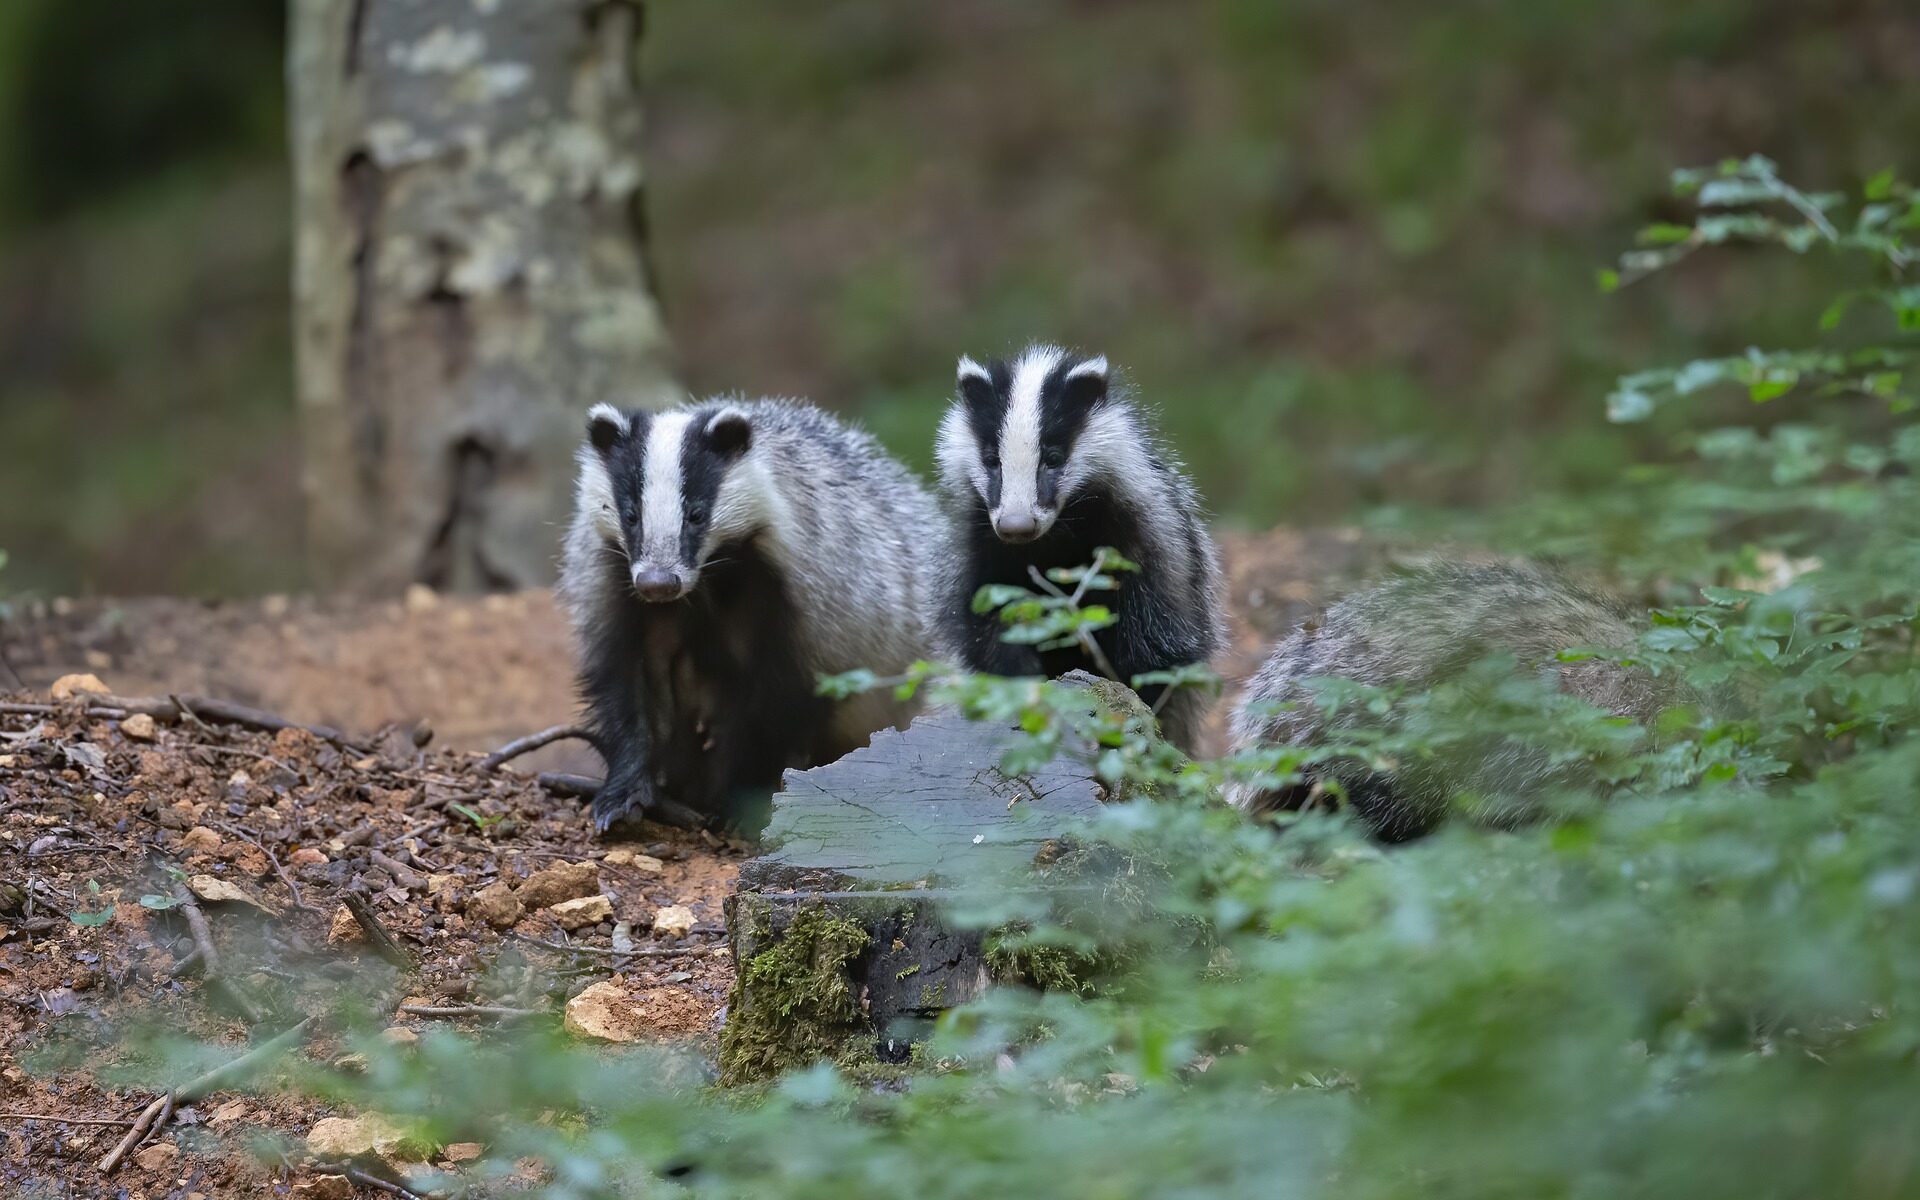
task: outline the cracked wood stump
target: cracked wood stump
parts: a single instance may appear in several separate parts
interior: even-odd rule
[[[1032,884],[1031,867],[1049,843],[1096,813],[1107,798],[1106,789],[1081,765],[1057,760],[1032,775],[1007,777],[997,767],[1015,734],[1007,727],[969,721],[949,710],[920,716],[906,731],[882,730],[867,747],[825,766],[787,774],[764,839],[766,852],[744,864],[726,912],[737,976],[722,1044],[722,1074],[729,1082],[761,1077],[826,1056],[848,1064],[902,1062],[941,1011],[976,998],[990,981],[981,931],[953,928],[942,919],[942,905]],[[1144,711],[1137,697],[1119,685],[1084,677],[1093,704]]]
[[[637,0],[293,0],[288,65],[296,194],[295,333],[310,555],[318,585],[388,592],[418,580],[446,590],[515,589],[549,583],[586,408],[600,400],[655,407],[676,398],[663,326],[648,284],[639,143],[641,108],[635,69],[643,7]]]

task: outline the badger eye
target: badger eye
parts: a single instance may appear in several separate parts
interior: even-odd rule
[[[997,451],[987,451],[982,454],[982,462],[988,469],[997,471],[1000,467],[1000,457]]]
[[[1051,470],[1057,470],[1064,466],[1067,456],[1063,449],[1056,447],[1049,447],[1042,454],[1041,461],[1043,466]]]
[[[705,504],[695,503],[688,506],[686,514],[689,522],[696,524],[703,523],[708,519],[709,511]]]

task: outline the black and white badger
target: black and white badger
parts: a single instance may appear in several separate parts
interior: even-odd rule
[[[865,667],[889,674],[929,655],[934,564],[943,531],[937,506],[918,480],[868,436],[807,405],[788,401],[712,402],[653,414],[600,405],[591,409],[559,589],[576,633],[583,703],[608,768],[592,808],[597,827],[652,809],[725,819],[777,787],[783,768],[819,765],[865,743],[874,730],[903,723],[912,713],[885,691],[836,702],[816,695],[817,675]]]
[[[1206,661],[1224,644],[1223,596],[1217,549],[1204,524],[1199,496],[1179,463],[1166,451],[1148,420],[1112,382],[1106,358],[1081,356],[1053,346],[1035,344],[1011,360],[983,365],[963,356],[958,363],[958,398],[942,420],[937,443],[939,473],[955,528],[953,552],[940,601],[942,637],[961,666],[1003,676],[1057,676],[1076,668],[1098,670],[1078,647],[1045,652],[1000,640],[1004,628],[997,613],[976,614],[971,602],[978,588],[994,583],[1032,587],[1031,570],[1087,565],[1100,547],[1109,545],[1141,568],[1121,577],[1118,591],[1094,595],[1115,613],[1115,623],[1095,636],[1119,679]],[[1206,697],[1190,687],[1165,700],[1159,719],[1169,741],[1193,752]],[[1143,700],[1161,702],[1160,687],[1146,687]]]
[[[1331,719],[1315,702],[1307,680],[1330,677],[1421,692],[1463,676],[1476,664],[1499,655],[1558,691],[1648,727],[1663,707],[1690,699],[1683,686],[1601,656],[1561,660],[1562,650],[1594,647],[1623,654],[1635,647],[1642,624],[1629,604],[1535,564],[1517,561],[1476,564],[1431,562],[1343,598],[1279,642],[1237,700],[1231,721],[1232,750],[1313,745],[1345,730],[1383,727],[1368,712],[1345,709]],[[1450,745],[1383,773],[1351,759],[1323,764],[1311,778],[1278,792],[1229,783],[1227,799],[1253,813],[1300,807],[1320,781],[1338,780],[1357,814],[1383,841],[1402,841],[1428,832],[1463,800],[1480,822],[1506,826],[1535,815],[1541,795],[1556,787],[1592,788],[1577,764],[1558,763],[1546,749],[1493,736]]]

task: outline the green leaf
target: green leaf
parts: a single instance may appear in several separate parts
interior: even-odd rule
[[[1636,238],[1640,244],[1650,246],[1661,246],[1682,243],[1690,239],[1695,232],[1691,226],[1668,223],[1657,223],[1641,229]]]
[[[1763,403],[1777,398],[1791,391],[1795,383],[1793,379],[1764,379],[1750,385],[1748,389],[1750,399],[1756,403]]]
[[[1621,277],[1619,271],[1609,268],[1601,268],[1596,271],[1595,280],[1599,291],[1603,293],[1611,293],[1617,291],[1621,284]]]
[[[1866,199],[1872,201],[1882,201],[1892,197],[1895,174],[1893,167],[1889,166],[1869,178],[1863,188],[1863,194]]]
[[[143,894],[139,899],[139,903],[142,907],[153,910],[164,911],[178,906],[179,902],[175,897],[156,894]]]
[[[94,912],[75,911],[69,914],[71,921],[77,925],[91,927],[101,926],[110,921],[113,915],[114,908],[110,907]]]

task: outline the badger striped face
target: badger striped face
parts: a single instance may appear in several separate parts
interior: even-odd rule
[[[580,505],[590,507],[605,539],[626,555],[635,592],[642,600],[660,602],[682,599],[698,585],[701,569],[718,544],[752,534],[757,507],[750,501],[753,434],[749,413],[733,406],[710,406],[652,414],[600,404],[589,412],[588,443],[581,449]]]
[[[958,364],[958,401],[942,422],[937,451],[942,473],[951,484],[970,484],[983,500],[997,537],[1009,543],[1032,542],[1048,533],[1064,505],[1099,467],[1087,448],[1102,443],[1100,423],[1108,394],[1108,367],[1105,357],[1081,357],[1055,347],[1035,345],[1010,362],[995,361],[984,366],[964,356]]]

